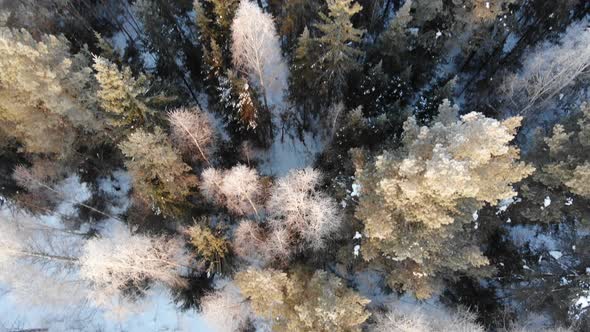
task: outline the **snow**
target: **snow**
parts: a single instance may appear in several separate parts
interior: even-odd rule
[[[479,217],[478,212],[477,210],[473,212],[472,217],[473,217],[473,221],[477,221]]]
[[[506,54],[512,51],[517,44],[519,40],[518,36],[512,33],[510,33],[505,42],[503,46],[503,53]]]
[[[352,191],[350,195],[352,197],[359,197],[361,188],[361,185],[355,182],[355,183],[352,184]]]
[[[521,198],[511,197],[506,199],[501,200],[497,206],[497,210],[496,215],[498,215],[501,213],[506,211],[510,205],[516,202],[519,202]]]
[[[361,239],[362,237],[362,235],[357,231],[354,236],[353,239]]]
[[[549,251],[550,257],[551,255],[554,259],[558,260],[564,255],[559,251],[555,251],[555,250],[553,251]]]
[[[278,133],[269,149],[265,151],[259,151],[258,156],[262,161],[259,167],[260,173],[264,175],[285,176],[291,169],[302,169],[312,164],[315,160],[316,155],[323,150],[324,144],[319,136],[315,136],[308,132],[304,132],[304,143],[293,135],[285,134],[282,138],[280,133]]]
[[[543,205],[544,207],[548,207],[551,203],[551,200],[549,196],[546,196],[544,200]]]
[[[110,299],[109,307],[99,307],[87,299],[88,285],[78,277],[76,269],[64,269],[54,263],[45,264],[41,270],[35,265],[24,265],[30,269],[14,271],[27,271],[26,282],[23,277],[10,274],[3,274],[2,271],[11,271],[23,264],[16,259],[2,262],[0,289],[0,332],[4,329],[26,329],[45,328],[51,331],[125,331],[129,332],[158,331],[210,331],[195,310],[182,311],[173,303],[171,295],[163,286],[154,285],[139,302],[131,303],[118,297]],[[63,200],[56,206],[56,213],[36,216],[21,212],[15,213],[9,200],[0,206],[0,222],[18,222],[19,226],[29,228],[36,250],[76,257],[80,254],[84,241],[82,236],[71,232],[81,232],[90,230],[90,225],[84,224],[77,230],[65,226],[63,220],[78,216],[78,204],[92,198],[92,193],[88,184],[81,182],[80,177],[74,173],[56,185],[55,189],[60,192]],[[97,182],[98,193],[107,196],[107,208],[113,213],[123,213],[130,204],[131,179],[125,171],[115,170],[111,176],[99,178]],[[121,226],[121,221],[109,219],[93,224],[103,236],[110,236],[114,229]],[[54,280],[64,280],[53,288],[43,286]]]
[[[131,190],[131,177],[126,171],[118,169],[114,171],[110,177],[102,177],[97,180],[98,190],[108,198],[110,203],[107,207],[108,212],[115,215],[121,214],[127,211],[131,204],[129,197],[129,194]]]
[[[23,329],[46,328],[51,332],[56,331],[122,331],[133,332],[156,331],[208,331],[204,323],[195,310],[180,312],[175,304],[171,302],[169,292],[162,288],[153,288],[142,302],[139,311],[130,314],[119,320],[113,320],[108,313],[83,303],[78,306],[26,306],[14,302],[7,296],[0,296],[0,328],[5,327]]]
[[[575,307],[576,306],[578,310],[582,310],[588,308],[590,305],[590,295],[586,295],[584,296],[580,296],[575,303]]]
[[[62,201],[56,208],[57,213],[66,216],[71,216],[77,213],[78,204],[82,203],[93,197],[87,183],[82,183],[78,175],[74,174],[61,181],[55,188],[60,193]]]
[[[516,246],[523,249],[527,244],[533,253],[539,253],[545,250],[550,251],[556,251],[559,247],[557,240],[550,234],[545,234],[539,225],[516,225],[509,228],[509,237]]]
[[[353,253],[355,257],[358,257],[360,252],[360,245],[355,245],[353,249]]]
[[[571,197],[567,197],[565,203],[566,206],[571,206],[573,203],[573,198]]]

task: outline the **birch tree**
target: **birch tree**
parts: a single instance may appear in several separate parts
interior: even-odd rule
[[[247,0],[242,0],[239,6],[232,24],[232,54],[235,67],[252,79],[258,86],[265,108],[269,111],[270,99],[281,94],[285,83],[287,68],[281,54],[279,42],[272,17],[264,12],[255,4]]]
[[[501,91],[509,102],[508,107],[513,114],[525,114],[535,108],[543,107],[549,101],[589,73],[590,67],[590,30],[587,26],[587,21],[583,20],[570,26],[563,35],[559,43],[553,43],[547,42],[530,52],[526,58],[520,71],[508,76],[501,87]]]
[[[214,133],[210,120],[207,115],[197,107],[190,109],[181,108],[168,113],[168,118],[170,122],[172,131],[171,135],[173,143],[186,155],[191,155],[195,159],[200,159],[210,164],[208,157],[213,140]]]
[[[157,282],[170,287],[186,287],[186,281],[180,276],[189,264],[189,257],[184,248],[184,244],[179,239],[160,236],[152,237],[140,234],[132,234],[129,229],[121,224],[116,224],[107,236],[92,238],[86,243],[79,259],[80,271],[80,276],[91,283],[94,290],[92,294],[92,300],[100,304],[107,303],[111,298],[127,288],[131,287],[138,291],[142,292],[146,290],[146,281]]]
[[[262,188],[257,171],[244,165],[239,165],[225,171],[221,171],[211,168],[205,170],[202,174],[202,181],[201,190],[205,197],[211,201],[226,207],[232,212],[241,215],[254,215],[259,216],[259,209],[258,205],[261,198]]]

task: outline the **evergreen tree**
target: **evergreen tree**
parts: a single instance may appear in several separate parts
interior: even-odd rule
[[[536,166],[537,170],[532,177],[526,180],[521,187],[521,201],[512,208],[516,214],[515,219],[519,221],[519,217],[525,217],[526,220],[551,224],[563,222],[570,220],[576,220],[585,224],[590,224],[590,209],[588,203],[590,199],[590,178],[588,174],[590,167],[588,160],[590,159],[590,105],[582,104],[579,110],[555,125],[550,136],[544,137],[540,132],[535,137],[533,148],[527,154],[527,158]],[[548,197],[551,204],[544,204]]]
[[[70,46],[66,38],[43,34],[38,42],[26,31],[0,28],[0,121],[5,134],[16,139],[22,144],[24,152],[53,155],[63,158],[72,153],[76,146],[90,142],[84,139],[83,132],[99,132],[103,125],[98,112],[96,102],[96,87],[92,79],[91,70],[88,66],[88,61],[84,54],[71,54],[69,50]]]
[[[382,62],[380,62],[368,70],[367,74],[361,80],[356,92],[349,99],[350,103],[354,105],[358,104],[362,105],[364,114],[369,117],[373,117],[394,112],[399,112],[403,103],[409,96],[409,89],[406,82],[398,76],[391,76],[384,73]]]
[[[305,27],[297,42],[297,46],[294,52],[293,58],[293,62],[291,66],[290,86],[290,99],[297,105],[302,108],[304,126],[307,124],[310,113],[314,113],[316,107],[319,103],[316,82],[319,67],[315,64],[317,45],[314,39],[310,37],[309,29]]]
[[[267,320],[273,331],[361,331],[361,326],[368,318],[370,314],[366,312],[365,307],[370,301],[347,288],[341,279],[324,271],[316,271],[313,275],[296,268],[290,275],[273,269],[259,270],[251,268],[237,274],[235,280],[242,294],[249,299],[254,313],[258,316]]]
[[[187,233],[190,239],[190,243],[194,246],[197,253],[205,262],[208,266],[207,271],[208,275],[219,270],[223,261],[229,254],[230,249],[228,241],[223,236],[220,232],[215,232],[215,235],[210,228],[201,224],[196,224],[187,229]]]
[[[188,13],[192,8],[192,4],[189,0],[172,2],[164,0],[139,0],[133,5],[142,24],[145,46],[154,58],[156,68],[145,68],[151,70],[156,70],[159,77],[165,77],[174,79],[184,86],[186,92],[196,100],[196,91],[195,86],[201,81],[202,67],[202,50],[191,18]]]
[[[320,13],[321,22],[314,26],[321,32],[321,36],[317,38],[319,56],[318,61],[320,68],[317,72],[319,75],[316,79],[323,95],[328,96],[328,100],[332,102],[340,100],[346,91],[348,74],[353,71],[359,69],[359,60],[365,53],[358,48],[363,31],[354,27],[351,20],[352,16],[361,11],[362,7],[351,0],[327,0],[328,8],[328,15]]]
[[[133,177],[134,189],[139,202],[147,205],[157,214],[163,213],[168,216],[180,214],[182,205],[186,205],[186,198],[191,194],[192,190],[197,184],[197,178],[190,173],[191,168],[181,160],[180,156],[173,148],[166,134],[157,126],[153,134],[140,129],[129,135],[127,140],[119,144],[119,148],[128,159],[125,163],[127,168]]]
[[[376,157],[374,162],[357,161],[357,177],[362,190],[356,215],[364,224],[365,240],[362,247],[363,258],[368,261],[379,261],[391,270],[388,281],[391,286],[414,292],[418,298],[426,298],[432,295],[441,277],[452,277],[455,272],[477,275],[477,268],[488,265],[488,259],[484,257],[470,235],[469,223],[474,222],[475,216],[484,203],[495,204],[516,194],[511,185],[532,173],[533,168],[518,161],[519,150],[508,144],[514,137],[520,118],[511,118],[501,122],[472,113],[463,116],[457,121],[458,108],[445,101],[439,109],[439,115],[432,127],[419,127],[412,116],[404,125],[403,147]]]
[[[100,87],[97,93],[97,96],[101,106],[109,115],[109,124],[117,130],[116,136],[125,135],[134,128],[140,128],[147,124],[150,110],[142,101],[148,89],[147,84],[147,78],[142,75],[136,80],[133,76],[129,67],[125,67],[120,71],[117,65],[102,57],[95,57],[93,66],[96,72],[95,77]]]

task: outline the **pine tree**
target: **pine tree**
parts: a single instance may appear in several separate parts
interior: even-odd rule
[[[365,307],[370,301],[348,288],[341,279],[326,272],[319,270],[312,274],[297,268],[288,274],[271,269],[259,270],[251,268],[236,274],[235,281],[242,294],[249,299],[253,312],[258,316],[267,320],[273,331],[361,331],[361,326],[370,316]]]
[[[361,41],[361,37],[364,31],[353,27],[351,20],[352,16],[360,12],[362,7],[351,0],[327,0],[329,14],[327,15],[320,13],[322,23],[314,25],[322,34],[317,40],[320,55],[318,60],[320,76],[317,78],[318,84],[321,88],[324,95],[328,96],[329,101],[339,101],[346,91],[348,74],[353,71],[359,69],[359,58],[365,53],[359,49],[358,45]]]
[[[224,46],[224,49],[227,50],[229,45],[231,29],[231,26],[237,11],[240,1],[238,0],[206,0],[213,5],[213,13],[214,20],[218,33],[218,37],[217,42]]]
[[[22,144],[24,152],[54,155],[66,159],[67,155],[73,152],[74,147],[89,142],[83,138],[82,132],[100,132],[103,124],[99,119],[95,97],[95,87],[87,60],[83,54],[72,55],[69,50],[70,46],[66,38],[43,34],[38,42],[26,31],[0,28],[0,122],[3,132],[8,136],[14,138]]]
[[[133,178],[134,190],[140,201],[151,207],[158,215],[161,211],[165,215],[176,215],[181,212],[181,208],[197,183],[197,178],[190,173],[191,168],[183,162],[178,153],[173,148],[166,135],[160,128],[156,127],[152,134],[140,129],[129,135],[126,141],[119,144],[119,148],[128,159],[125,163]]]
[[[400,77],[395,75],[391,76],[384,73],[382,61],[370,68],[366,74],[360,82],[357,93],[353,95],[350,101],[354,103],[362,105],[364,114],[369,117],[374,117],[387,114],[389,115],[395,112],[399,112],[400,106],[405,99],[409,97],[409,89],[406,82]]]
[[[545,137],[540,131],[534,138],[534,145],[527,154],[527,158],[536,166],[537,170],[532,177],[526,180],[521,187],[521,201],[513,207],[514,211],[528,220],[545,223],[558,223],[569,220],[577,220],[585,224],[590,223],[590,209],[588,205],[590,198],[590,162],[590,108],[589,104],[582,104],[579,110],[570,115],[554,126],[550,136]],[[544,204],[547,197],[552,202],[548,205]]]
[[[179,81],[194,97],[194,92],[190,82],[197,83],[201,76],[201,48],[198,42],[197,35],[188,13],[192,8],[190,1],[180,1],[174,2],[159,0],[137,0],[134,5],[135,11],[142,23],[144,44],[155,58],[156,69],[160,77],[171,77]]]
[[[381,262],[390,268],[389,282],[391,286],[414,292],[419,299],[429,297],[436,290],[436,284],[444,275],[451,276],[456,272],[478,274],[477,268],[488,265],[488,261],[471,238],[468,224],[474,221],[473,215],[486,203],[493,205],[516,194],[513,190],[512,184],[531,174],[534,168],[517,161],[520,150],[508,144],[513,139],[521,118],[510,118],[502,122],[487,118],[477,113],[470,113],[457,120],[458,108],[445,101],[439,109],[439,116],[431,127],[419,127],[412,116],[404,125],[403,147],[377,156],[373,162],[357,162],[357,178],[362,189],[356,215],[364,224],[365,239],[361,251],[365,260]]]
[[[194,246],[198,255],[208,264],[207,273],[210,274],[220,269],[222,263],[224,259],[229,253],[230,250],[228,241],[222,236],[214,234],[209,227],[200,224],[196,224],[187,229],[187,233],[190,239],[190,243]]]
[[[310,26],[312,22],[316,19],[317,13],[321,11],[322,3],[318,1],[298,0],[268,0],[268,6],[275,17],[278,25],[278,32],[281,38],[284,47],[288,52],[292,51],[292,46],[295,42],[306,26]]]
[[[398,73],[407,68],[411,58],[409,55],[411,45],[410,45],[412,37],[407,34],[406,30],[412,19],[411,12],[412,4],[412,0],[406,0],[401,8],[397,11],[396,15],[379,39],[378,46],[386,72],[392,71]]]

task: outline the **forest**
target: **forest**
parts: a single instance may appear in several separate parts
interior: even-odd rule
[[[581,0],[0,0],[0,332],[108,331],[287,332],[590,332],[590,1]]]

